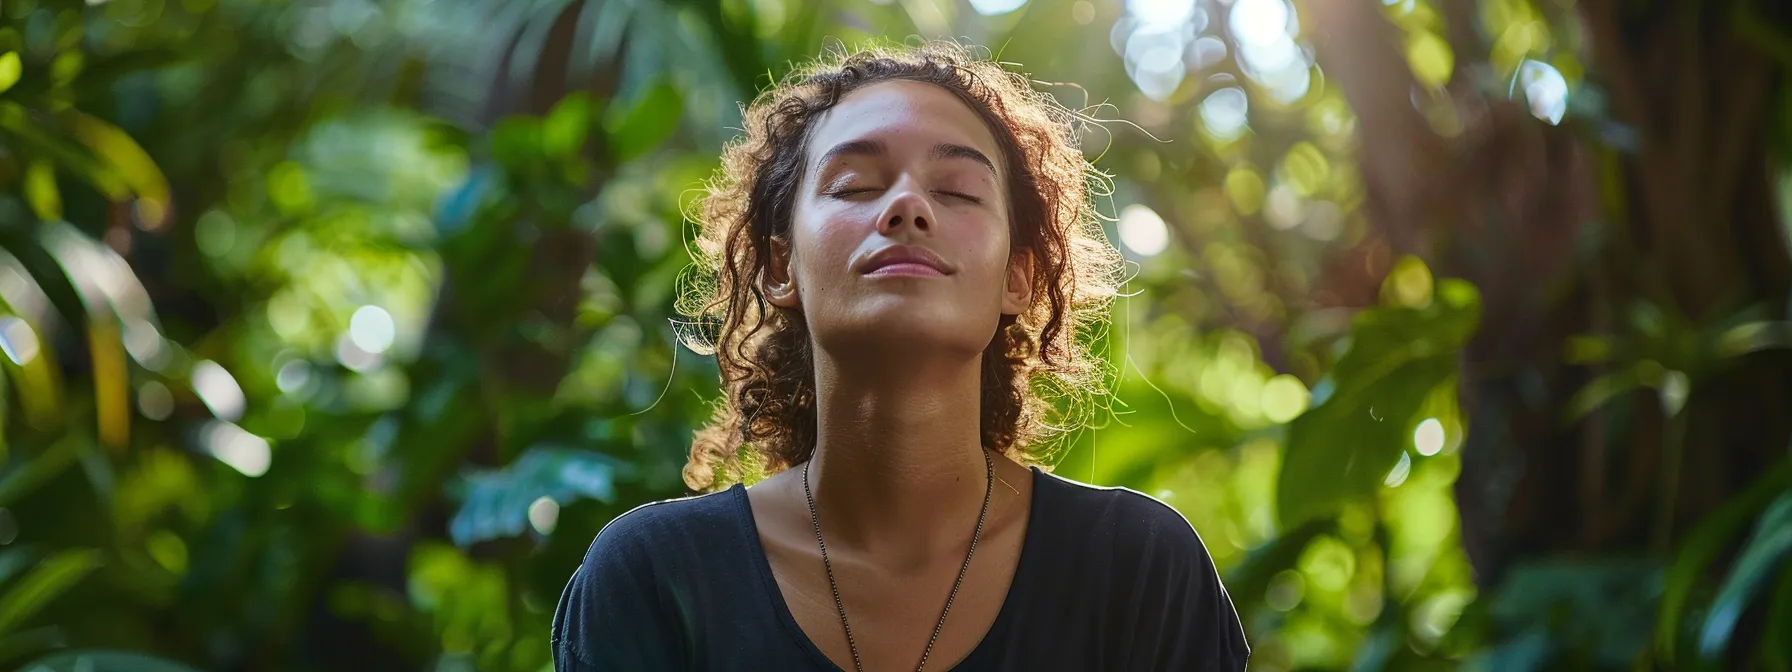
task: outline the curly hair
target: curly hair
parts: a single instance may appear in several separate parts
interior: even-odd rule
[[[1111,181],[1082,157],[1078,125],[1091,120],[1032,87],[1031,80],[952,42],[933,41],[909,45],[875,43],[852,50],[834,49],[765,91],[743,110],[744,132],[725,146],[717,172],[685,215],[700,227],[691,252],[694,262],[681,276],[677,311],[705,329],[683,329],[678,338],[697,353],[715,355],[724,389],[709,423],[696,431],[682,478],[693,491],[713,491],[738,481],[750,482],[808,460],[817,441],[816,393],[810,337],[802,312],[770,305],[757,284],[776,240],[787,243],[806,160],[806,143],[818,119],[853,91],[882,81],[903,80],[935,84],[956,95],[987,124],[1011,173],[1006,187],[1011,205],[1011,251],[1031,253],[1032,304],[1019,315],[1004,315],[981,360],[980,431],[982,444],[1024,464],[1044,465],[1051,440],[1080,424],[1081,400],[1104,393],[1109,367],[1088,350],[1106,324],[1107,308],[1121,286],[1123,258],[1105,235],[1093,198],[1111,193]]]

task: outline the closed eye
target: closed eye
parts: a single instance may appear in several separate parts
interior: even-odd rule
[[[881,191],[881,188],[853,188],[851,189],[838,189],[827,192],[827,196],[835,198],[844,198],[856,195]],[[966,193],[946,190],[936,190],[934,193],[959,199],[974,204],[981,204],[984,199]]]
[[[872,188],[857,188],[855,189],[839,189],[827,192],[827,196],[839,198],[878,191],[878,189]]]

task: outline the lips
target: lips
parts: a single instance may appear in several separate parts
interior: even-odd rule
[[[893,245],[879,249],[863,258],[854,268],[862,274],[895,275],[950,275],[955,271],[945,260],[926,248],[912,245]]]

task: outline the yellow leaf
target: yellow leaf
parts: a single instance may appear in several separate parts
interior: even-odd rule
[[[1419,31],[1410,34],[1407,46],[1407,58],[1415,79],[1423,86],[1434,88],[1443,86],[1449,82],[1454,68],[1454,56],[1450,44],[1435,33],[1428,31]]]
[[[27,168],[22,185],[25,197],[33,212],[43,221],[58,221],[62,219],[62,206],[54,172],[54,166],[48,161],[39,160],[31,163]]]
[[[19,81],[22,70],[22,65],[19,54],[15,52],[8,52],[0,56],[0,93],[8,90]]]
[[[1310,197],[1318,193],[1324,186],[1330,175],[1330,165],[1322,150],[1313,144],[1305,141],[1293,145],[1283,159],[1281,166],[1281,175],[1300,195]]]
[[[90,351],[93,370],[98,435],[102,443],[120,449],[128,443],[130,429],[129,382],[121,330],[115,315],[107,313],[89,314],[88,326]]]
[[[90,549],[73,549],[60,552],[34,565],[28,573],[10,586],[0,598],[0,632],[12,632],[21,623],[79,582],[103,563],[101,552]]]
[[[48,298],[17,259],[0,249],[0,367],[10,367],[10,384],[18,396],[19,406],[27,425],[38,430],[49,430],[60,416],[62,397],[55,354],[50,351],[52,345],[40,337],[41,330],[33,326],[32,320],[42,319],[49,303]]]
[[[124,131],[98,118],[79,113],[71,113],[68,118],[71,132],[78,140],[89,147],[101,161],[116,170],[119,177],[137,197],[148,202],[140,204],[138,212],[145,229],[154,230],[162,225],[170,195],[168,182],[150,156]]]
[[[1421,309],[1431,305],[1434,293],[1434,279],[1428,267],[1417,257],[1408,255],[1399,259],[1383,282],[1381,293],[1384,304],[1416,309]]]
[[[1236,211],[1242,215],[1253,215],[1261,209],[1266,189],[1263,179],[1257,171],[1247,166],[1241,166],[1230,171],[1225,179],[1224,188]]]

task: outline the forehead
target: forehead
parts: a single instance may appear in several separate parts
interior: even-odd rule
[[[982,151],[1001,167],[1002,158],[993,134],[981,118],[957,96],[937,85],[914,81],[897,80],[873,84],[849,93],[840,103],[824,114],[809,143],[809,161],[813,161],[829,148],[841,143],[864,139],[882,140],[898,153],[911,148],[930,148],[942,143],[965,145]]]

